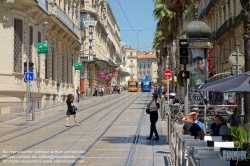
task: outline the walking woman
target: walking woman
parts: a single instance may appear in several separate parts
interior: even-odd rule
[[[149,107],[150,113],[150,123],[151,121],[150,130],[150,134],[148,138],[147,139],[147,140],[151,140],[151,139],[153,135],[154,132],[155,136],[154,140],[159,140],[159,136],[156,128],[156,123],[158,120],[158,115],[159,103],[157,103],[157,99],[158,97],[157,95],[153,95],[152,98],[152,99],[147,105],[148,109]]]
[[[76,126],[79,126],[79,122],[78,124],[76,117],[76,113],[73,109],[74,105],[73,100],[73,96],[72,94],[68,94],[66,104],[67,102],[67,106],[68,108],[66,114],[67,115],[66,122],[66,127],[69,127],[68,121],[69,122],[70,115],[73,115],[75,123],[76,123]]]

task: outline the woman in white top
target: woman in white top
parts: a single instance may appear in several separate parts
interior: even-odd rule
[[[147,139],[147,140],[151,140],[151,139],[153,135],[154,132],[155,136],[154,140],[159,140],[159,136],[156,128],[156,123],[158,120],[158,115],[159,103],[157,103],[157,99],[158,97],[157,95],[153,95],[152,98],[152,99],[147,105],[148,109],[149,107],[150,113],[150,123],[151,121],[150,130],[150,134],[148,138]]]

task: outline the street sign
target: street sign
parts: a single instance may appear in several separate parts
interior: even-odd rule
[[[37,43],[37,53],[40,54],[48,54],[49,46],[50,45],[46,42],[44,43]]]
[[[172,76],[172,71],[170,70],[165,70],[164,73],[164,77],[168,79],[170,79]]]
[[[82,70],[83,66],[82,68],[82,62],[75,62],[74,64],[75,70]]]
[[[237,70],[235,69],[237,69],[237,51],[234,51],[230,54],[229,59],[229,63],[232,65],[233,69]],[[244,67],[245,60],[243,54],[242,55],[239,51],[239,56],[238,57],[239,57],[238,61],[239,65],[238,63],[239,66],[239,70],[243,65]]]
[[[84,21],[83,22],[85,27],[92,26],[96,26],[97,23],[98,22],[93,19],[95,18],[89,18]]]
[[[25,81],[34,81],[34,72],[25,72]]]

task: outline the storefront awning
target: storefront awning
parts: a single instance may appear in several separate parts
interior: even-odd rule
[[[117,68],[119,67],[115,65],[109,62],[110,61],[103,60],[96,58],[95,58],[91,61],[90,62],[87,58],[89,57],[81,57],[81,61],[87,63],[92,64],[96,64],[100,71],[101,70],[105,70],[111,72],[115,71],[116,67]]]

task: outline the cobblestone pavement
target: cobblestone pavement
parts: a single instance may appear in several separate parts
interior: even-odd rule
[[[83,101],[77,104],[79,110],[77,113],[77,118],[81,125],[76,127],[71,116],[70,123],[71,127],[65,127],[65,106],[60,109],[45,110],[37,113],[35,122],[27,121],[23,118],[8,119],[8,121],[0,122],[0,154],[1,158],[0,165],[42,165],[40,166],[69,165],[73,161],[77,161],[76,165],[96,166],[103,165],[112,166],[125,165],[128,159],[132,145],[135,143],[134,140],[138,124],[140,120],[141,114],[143,111],[143,120],[141,129],[139,135],[138,143],[135,149],[134,155],[132,157],[132,166],[150,165],[163,166],[168,165],[169,155],[168,147],[166,140],[167,127],[165,122],[160,120],[157,123],[157,127],[160,137],[160,141],[151,141],[145,140],[149,133],[150,124],[148,115],[144,112],[143,108],[146,102],[151,98],[151,94],[147,93],[128,93],[124,92],[123,94],[115,94],[102,97],[92,98]]]

